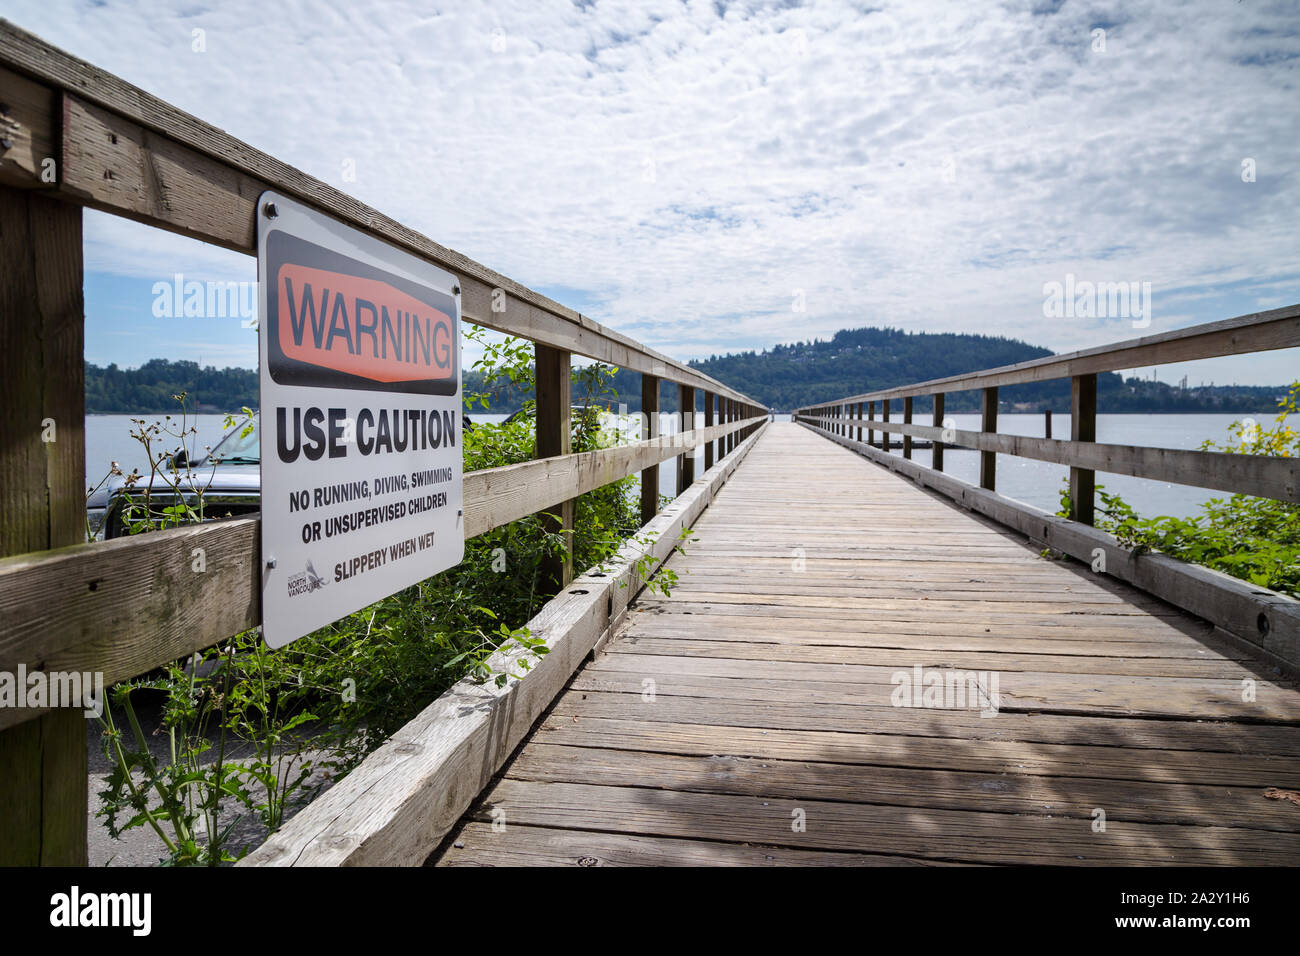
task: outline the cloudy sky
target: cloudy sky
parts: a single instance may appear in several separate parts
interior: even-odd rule
[[[1003,334],[1062,351],[1300,302],[1300,14],[1292,0],[1096,3],[1077,0],[742,2],[714,0],[507,0],[442,4],[363,0],[322,3],[141,3],[8,0],[7,18],[505,274],[681,359],[773,345],[865,325]],[[179,273],[196,280],[255,279],[253,260],[105,216],[86,214],[88,359],[134,366],[153,355],[254,366],[255,335],[234,320],[153,318],[153,284]],[[1074,281],[1151,283],[1151,326],[1136,331],[1129,317],[1045,316],[1045,284]],[[1300,376],[1294,351],[1159,369],[1161,379],[1274,384]]]

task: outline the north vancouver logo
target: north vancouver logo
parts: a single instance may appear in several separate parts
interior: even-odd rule
[[[318,590],[326,585],[327,581],[316,572],[311,561],[307,561],[306,570],[289,576],[287,581],[288,595],[292,597]]]

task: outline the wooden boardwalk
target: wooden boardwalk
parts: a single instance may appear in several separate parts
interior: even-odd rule
[[[438,865],[795,864],[823,865],[1062,864],[1300,864],[1300,805],[1268,791],[1300,791],[1300,691],[1199,620],[1084,566],[1045,559],[1024,541],[795,424],[772,424],[701,518],[687,554],[670,562],[681,577],[670,597],[645,593],[599,659],[585,665],[431,862]],[[899,674],[916,675],[977,672],[983,699],[927,701],[956,706],[900,706]]]

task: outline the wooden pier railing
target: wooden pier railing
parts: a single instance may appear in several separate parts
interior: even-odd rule
[[[643,521],[662,537],[653,554],[666,559],[681,528],[738,460],[768,413],[750,398],[403,226],[327,185],[8,23],[0,20],[0,389],[7,411],[0,419],[0,637],[0,669],[101,672],[106,683],[128,679],[259,624],[258,519],[236,519],[85,545],[82,207],[96,209],[251,255],[256,253],[256,203],[266,190],[282,192],[447,270],[458,278],[465,320],[535,342],[538,380],[537,461],[465,475],[465,533],[468,538],[536,512],[556,513],[571,526],[573,497],[640,472]],[[85,864],[87,797],[86,732],[81,711],[0,708],[0,864]],[[522,698],[515,682],[475,697],[495,734],[494,713],[507,702],[513,726],[544,705],[542,690],[558,687],[637,591],[636,554],[622,555],[610,570],[563,591],[530,626],[565,653],[553,653],[535,671]],[[571,455],[568,378],[572,354],[639,371],[651,434],[628,446]],[[658,393],[663,382],[678,384],[684,424],[675,435],[658,436]],[[679,491],[691,494],[659,516],[658,467],[676,457]],[[372,817],[359,842],[382,857],[392,821]],[[482,760],[482,737],[467,732],[448,745],[453,758]],[[704,445],[708,481],[694,482],[692,450]],[[453,763],[443,763],[430,775],[411,778],[425,791]],[[195,574],[191,556],[202,548],[207,570]],[[439,806],[450,812],[456,796],[441,793]],[[696,429],[692,411],[702,406],[706,425]],[[560,569],[567,587],[572,574],[571,559]]]
[[[899,387],[864,393],[795,410],[794,419],[972,509],[1021,531],[1034,540],[1091,564],[1104,553],[1106,570],[1212,622],[1293,667],[1300,663],[1300,602],[1231,577],[1157,554],[1137,555],[1118,546],[1114,537],[1094,529],[1095,473],[1100,471],[1300,503],[1300,460],[1293,458],[1101,443],[1096,440],[1097,373],[1300,346],[1300,304],[1287,307],[1071,353]],[[1069,440],[998,433],[998,387],[1063,378],[1071,380],[1071,434]],[[1067,521],[995,493],[997,456],[1002,454],[1068,465],[1071,514]],[[981,391],[981,429],[976,431],[944,427],[946,394],[970,390]],[[979,487],[943,474],[945,445],[980,451]],[[932,424],[913,423],[913,400],[920,395],[932,398]],[[912,438],[933,442],[929,468],[913,460]],[[875,433],[904,435],[901,456],[887,452]],[[890,416],[901,403],[902,421]]]

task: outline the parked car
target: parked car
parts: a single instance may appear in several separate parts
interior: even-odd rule
[[[93,534],[109,539],[127,535],[133,522],[142,519],[147,485],[150,510],[156,518],[161,518],[182,499],[197,512],[201,495],[204,520],[255,514],[260,511],[260,437],[256,418],[252,431],[244,435],[245,423],[225,435],[217,445],[200,457],[189,459],[185,450],[166,461],[151,482],[148,475],[131,487],[127,487],[124,476],[116,476],[92,494],[86,504]],[[467,415],[462,415],[462,428],[466,433],[475,427]]]
[[[103,524],[103,537],[110,539],[128,534],[131,524],[142,519],[146,496],[154,519],[160,519],[181,500],[197,511],[201,500],[204,519],[212,519],[251,514],[260,511],[260,437],[255,419],[253,428],[245,435],[246,423],[238,426],[225,435],[211,450],[191,460],[184,448],[164,463],[152,479],[147,475],[129,488],[123,478],[117,478],[107,492]]]

